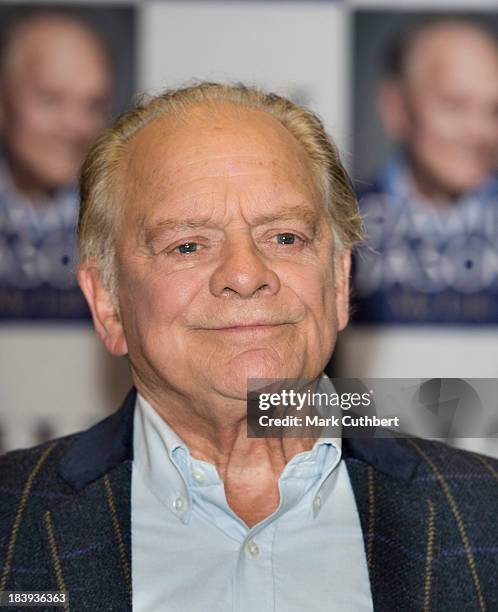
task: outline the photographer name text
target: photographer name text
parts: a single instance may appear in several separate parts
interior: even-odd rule
[[[398,416],[388,417],[382,417],[366,415],[359,416],[355,416],[348,414],[339,416],[321,417],[317,415],[306,415],[302,417],[293,415],[289,415],[279,418],[266,415],[261,415],[258,420],[260,427],[340,427],[400,427],[400,420]]]

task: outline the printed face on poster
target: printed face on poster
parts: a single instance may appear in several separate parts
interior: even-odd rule
[[[357,254],[354,270],[355,321],[363,323],[498,324],[498,49],[497,44],[498,14],[449,14],[385,11],[357,11],[354,18],[354,101],[354,175],[369,238],[367,243]]]
[[[67,5],[53,8],[16,5],[0,7],[2,30],[0,57],[0,319],[88,319],[89,313],[74,276],[77,258],[76,235],[79,197],[77,183],[80,168],[87,151],[114,115],[127,109],[133,90],[134,43],[133,38],[134,8],[100,5],[81,7]]]

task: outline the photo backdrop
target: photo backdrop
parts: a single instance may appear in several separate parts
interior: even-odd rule
[[[464,11],[493,13],[495,2],[436,2],[270,1],[148,1],[132,3],[115,2],[115,6],[132,8],[135,16],[130,35],[135,42],[122,41],[128,72],[135,75],[132,95],[146,90],[155,94],[163,88],[189,83],[194,79],[242,81],[259,85],[287,95],[310,106],[320,114],[339,145],[344,161],[354,176],[363,177],[387,148],[376,132],[373,105],[368,96],[358,91],[360,80],[364,86],[375,69],[374,57],[362,56],[361,66],[354,66],[354,25],[367,9],[376,23],[376,11],[427,10],[459,6]],[[50,435],[62,435],[89,425],[115,409],[129,384],[126,363],[106,355],[89,324],[8,321],[0,324],[0,438],[3,450],[29,445]],[[414,328],[400,325],[387,329],[374,326],[363,328],[354,326],[342,334],[334,367],[336,375],[370,377],[498,377],[498,329],[494,326],[479,330],[457,325],[443,328],[431,325]],[[114,3],[94,1],[87,5],[88,9],[111,8]],[[473,445],[495,454],[494,446],[475,440]]]

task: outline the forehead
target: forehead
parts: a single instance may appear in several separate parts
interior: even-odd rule
[[[465,89],[489,90],[490,93],[495,92],[498,96],[498,48],[495,42],[486,34],[474,26],[462,24],[457,25],[443,24],[429,29],[418,36],[408,57],[408,74],[414,84],[423,84],[430,87],[443,82]]]
[[[46,17],[21,25],[9,51],[7,65],[10,75],[16,79],[35,79],[63,83],[67,81],[84,85],[89,83],[105,85],[108,79],[108,62],[103,48],[95,35],[84,26],[70,20]]]
[[[132,208],[152,206],[158,201],[169,199],[181,199],[185,194],[205,190],[231,189],[245,191],[257,190],[259,187],[292,190],[309,194],[314,188],[314,176],[309,158],[303,147],[291,133],[277,120],[265,112],[223,103],[213,107],[205,104],[194,107],[185,115],[175,119],[163,117],[153,122],[140,131],[131,142],[123,164],[127,206]]]

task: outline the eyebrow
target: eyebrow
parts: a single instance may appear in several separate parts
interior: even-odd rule
[[[178,219],[172,218],[160,220],[151,226],[147,226],[145,222],[141,223],[143,230],[143,237],[146,245],[150,245],[152,244],[167,232],[178,232],[205,227],[216,227],[208,218],[197,218],[188,218]]]
[[[211,221],[209,217],[193,217],[189,218],[167,218],[159,220],[153,225],[147,226],[145,220],[142,220],[143,235],[145,244],[149,246],[166,233],[169,232],[178,232],[201,228],[214,228],[218,226]],[[269,225],[275,222],[297,220],[304,222],[315,234],[317,229],[319,221],[318,212],[309,207],[302,205],[290,205],[274,213],[262,214],[257,216],[251,224],[251,227],[265,225]]]
[[[281,210],[274,213],[258,215],[252,226],[267,225],[277,221],[282,221],[299,220],[303,222],[315,231],[318,224],[319,218],[317,211],[307,206],[301,205],[292,205],[286,207]]]

